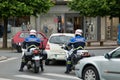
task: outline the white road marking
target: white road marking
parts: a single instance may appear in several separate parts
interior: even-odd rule
[[[11,57],[13,58],[9,58],[5,60],[0,61],[0,63],[5,62],[12,60],[17,59],[17,57]]]
[[[29,75],[15,75],[15,77],[24,78],[36,80],[56,80],[54,79],[50,79],[42,77],[38,77]]]
[[[81,80],[79,78],[74,76],[62,74],[50,73],[44,73],[41,75],[45,75],[58,77],[65,78],[75,79],[78,80],[76,79]]]
[[[0,80],[12,80],[12,79],[0,78]]]

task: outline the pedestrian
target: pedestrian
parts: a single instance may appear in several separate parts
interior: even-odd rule
[[[23,22],[21,26],[22,30],[22,31],[26,31],[27,29],[27,27],[24,22]]]
[[[58,33],[63,33],[63,28],[60,22],[59,21],[57,29]]]
[[[28,22],[27,25],[27,30],[30,31],[32,27],[31,26],[30,22]]]

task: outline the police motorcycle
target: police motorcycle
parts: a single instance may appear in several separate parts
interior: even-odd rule
[[[30,46],[26,49],[22,50],[22,55],[26,54],[24,55],[29,56],[28,59],[29,57],[27,64],[26,65],[28,70],[31,70],[35,73],[39,73],[39,69],[41,64],[40,65],[40,61],[41,61],[43,57],[42,54],[42,50],[40,50],[37,46],[33,45]]]
[[[66,54],[65,59],[66,57],[66,61],[67,63],[67,59],[72,55],[70,63],[71,64],[71,68],[70,71],[75,70],[75,66],[78,62],[79,60],[85,58],[86,57],[90,57],[94,55],[92,55],[88,52],[89,51],[84,49],[80,50],[79,51],[78,49],[76,54],[73,54],[74,49],[75,50],[73,46],[71,47],[67,47],[65,44],[60,48],[64,49],[64,50]],[[80,48],[80,47],[79,46],[79,48]]]

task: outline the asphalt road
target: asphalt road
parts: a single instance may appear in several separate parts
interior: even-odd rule
[[[80,80],[80,79],[76,77],[74,71],[70,73],[72,74],[66,75],[68,74],[64,74],[65,68],[65,64],[60,64],[62,63],[58,64],[60,63],[53,65],[47,65],[49,66],[44,65],[45,67],[45,71],[43,72],[39,72],[41,73],[36,74],[31,71],[28,71],[25,66],[24,70],[25,68],[24,72],[19,72],[18,70],[20,65],[21,57],[21,53],[17,53],[14,51],[2,51],[4,50],[0,51],[0,56],[5,56],[9,58],[6,60],[0,61],[0,80]]]
[[[25,71],[23,72],[19,72],[18,70],[20,65],[21,57],[21,53],[17,53],[16,51],[11,51],[13,50],[10,51],[0,50],[0,56],[4,56],[8,58],[9,59],[0,61],[0,80],[82,80],[78,78],[75,75],[74,71],[73,71],[69,74],[64,74],[65,68],[65,64],[58,63],[54,65],[44,65],[45,67],[45,71],[43,72],[39,72],[41,73],[36,74],[31,71],[28,71],[25,66]],[[96,56],[100,55],[104,55],[104,53],[106,53],[110,51],[112,49],[103,49],[101,50],[89,50],[89,52],[96,55]]]

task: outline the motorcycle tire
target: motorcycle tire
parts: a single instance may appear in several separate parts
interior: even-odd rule
[[[30,70],[31,66],[29,65],[27,65],[27,69]]]
[[[34,70],[33,69],[34,73],[39,73],[39,68],[34,62],[33,66],[34,64],[33,68]]]
[[[34,66],[34,73],[39,73],[39,67]]]

